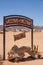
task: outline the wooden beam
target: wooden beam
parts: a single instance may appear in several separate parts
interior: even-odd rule
[[[5,60],[5,25],[4,27],[5,23],[5,18],[4,16],[3,27],[3,60]]]

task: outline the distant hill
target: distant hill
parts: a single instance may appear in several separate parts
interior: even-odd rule
[[[20,29],[18,30],[23,29],[29,30],[27,29],[29,28],[18,26],[20,27],[17,26],[15,26],[13,27],[6,28],[9,30],[13,30]],[[33,26],[34,29],[39,30],[43,30],[43,26]],[[3,25],[0,25],[0,30],[3,30]]]
[[[3,25],[0,25],[0,30],[3,30]]]
[[[43,30],[43,26],[34,26],[34,29],[39,29]]]

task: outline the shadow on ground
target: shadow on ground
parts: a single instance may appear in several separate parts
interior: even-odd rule
[[[3,63],[4,62],[0,61],[0,65],[3,65]]]
[[[19,62],[23,62],[28,61],[37,60],[35,59],[30,56],[26,58],[21,59],[23,60],[16,61]],[[10,62],[14,62],[12,59]]]

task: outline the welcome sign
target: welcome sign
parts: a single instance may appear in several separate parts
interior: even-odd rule
[[[32,19],[25,17],[19,16],[15,16],[13,17],[5,17],[5,25],[6,27],[10,25],[18,25],[28,27],[32,27]]]
[[[5,39],[6,34],[5,36],[6,29],[7,27],[14,26],[20,26],[27,27],[31,29],[31,47],[33,51],[33,19],[29,18],[25,16],[19,15],[7,15],[9,16],[4,16],[3,19],[3,60],[5,60],[5,52],[6,46],[5,48],[6,41],[5,43],[6,37]],[[21,34],[14,35],[14,39],[15,41],[20,39],[25,38],[25,33],[19,33]]]

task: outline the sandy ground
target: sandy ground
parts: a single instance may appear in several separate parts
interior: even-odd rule
[[[39,59],[37,60],[30,60],[26,61],[22,62],[24,61],[21,62],[21,61],[17,63],[18,62],[13,63],[15,62],[4,61],[2,61],[1,60],[0,65],[43,65],[43,60],[41,59],[42,60]]]
[[[8,32],[6,32],[6,51],[5,56],[6,54],[6,60],[7,58],[7,54],[9,50],[10,52],[10,48],[11,49],[13,45],[17,45],[18,47],[25,46],[30,46],[31,48],[31,32],[27,32],[25,33],[26,37],[16,41],[14,41],[14,35],[17,34],[22,33],[20,32],[15,32],[11,31],[13,32],[10,31]],[[21,64],[26,65],[30,64],[31,65],[31,64],[34,65],[43,65],[43,59],[33,59],[29,57],[30,58],[26,58],[24,60],[17,63],[15,62],[16,63],[12,62],[5,60],[7,61],[0,61],[0,65],[1,65],[1,63],[4,65],[21,65],[19,64],[23,65]],[[43,32],[34,32],[33,38],[34,38],[33,42],[35,46],[36,45],[37,46],[38,44],[39,51],[42,52],[43,52]],[[3,34],[0,34],[0,55],[3,55]],[[29,55],[27,54],[26,54],[26,57]]]

